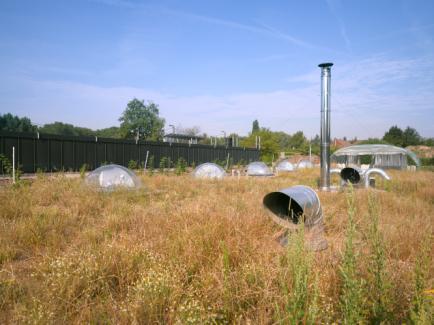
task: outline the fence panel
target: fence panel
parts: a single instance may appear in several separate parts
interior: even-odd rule
[[[67,140],[63,141],[63,167],[65,171],[72,171],[76,169],[75,167],[74,156],[74,142],[71,140]]]
[[[47,171],[78,171],[84,164],[88,168],[93,169],[108,163],[114,163],[125,166],[132,160],[143,166],[146,158],[146,154],[149,150],[149,157],[153,156],[154,168],[158,168],[160,161],[164,157],[170,160],[171,167],[175,166],[179,158],[185,159],[189,166],[198,165],[205,162],[220,161],[226,161],[228,154],[232,163],[255,161],[259,159],[259,151],[255,149],[245,149],[241,148],[192,144],[139,141],[115,139],[88,137],[71,137],[55,135],[27,133],[17,133],[0,131],[0,154],[4,154],[11,162],[12,158],[12,146],[16,151],[16,165],[20,167],[23,172],[32,173],[38,170]],[[4,173],[3,167],[0,165],[0,174]]]

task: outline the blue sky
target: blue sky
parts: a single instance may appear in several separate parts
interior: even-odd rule
[[[10,112],[20,116],[27,116],[39,124],[61,121],[91,128],[102,128],[119,124],[118,119],[129,100],[135,97],[156,102],[167,124],[185,127],[197,126],[210,135],[221,135],[221,131],[245,134],[250,131],[253,119],[258,119],[261,126],[290,133],[302,129],[308,137],[319,133],[320,109],[320,71],[317,65],[322,62],[335,62],[332,71],[332,136],[365,138],[383,135],[391,125],[415,127],[424,137],[434,137],[434,1],[384,1],[307,0],[303,1],[154,1],[108,0],[40,1],[0,0],[0,113]]]

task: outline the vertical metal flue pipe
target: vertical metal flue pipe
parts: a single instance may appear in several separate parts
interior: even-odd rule
[[[331,74],[330,70],[333,63],[323,63],[318,65],[321,69],[321,124],[320,141],[321,139],[320,158],[321,173],[320,178],[320,189],[327,191],[330,189],[330,112],[330,84]]]

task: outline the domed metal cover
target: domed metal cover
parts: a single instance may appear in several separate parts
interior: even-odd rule
[[[313,168],[314,167],[311,161],[307,160],[300,160],[297,165],[297,169]]]
[[[269,167],[264,163],[262,162],[251,162],[247,167],[247,175],[250,176],[272,176],[273,174]]]
[[[204,163],[196,167],[196,168],[193,172],[193,176],[194,178],[203,179],[222,179],[224,178],[226,174],[225,170],[221,167],[214,163]]]
[[[141,186],[141,183],[137,176],[130,170],[122,166],[114,164],[102,166],[89,173],[85,180],[87,184],[99,187],[105,190],[110,190],[114,189],[118,187],[133,188],[137,188]]]
[[[280,172],[287,172],[294,171],[295,169],[294,165],[290,162],[287,160],[283,160],[278,163],[276,167],[276,170]]]

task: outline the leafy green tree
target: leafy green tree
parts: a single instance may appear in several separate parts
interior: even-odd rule
[[[291,136],[288,134],[284,132],[275,132],[275,135],[281,152],[282,151],[289,151],[291,146]]]
[[[422,139],[418,132],[415,129],[408,126],[407,127],[403,132],[403,146],[418,145],[422,142]]]
[[[110,138],[121,138],[121,132],[119,127],[114,126],[108,128],[100,129],[95,132],[97,136],[101,137]]]
[[[275,132],[273,132],[266,128],[262,128],[254,134],[250,134],[246,139],[240,140],[240,145],[247,147],[255,147],[255,141],[256,136],[260,136],[261,140],[261,153],[260,155],[262,160],[266,162],[271,162],[273,159],[273,155],[275,159],[278,155],[280,148],[279,149],[278,139]]]
[[[257,119],[253,121],[252,128],[252,134],[253,134],[260,131],[259,123]]]
[[[358,143],[360,144],[386,144],[387,142],[381,139],[377,138],[368,138],[367,140],[363,140]]]
[[[93,136],[96,134],[93,130],[86,128],[81,127],[77,127],[71,124],[64,123],[56,121],[56,122],[43,125],[40,129],[39,127],[39,132],[59,135],[72,136]]]
[[[292,135],[290,141],[290,145],[291,149],[305,149],[305,148],[307,144],[307,140],[302,131],[298,131]]]
[[[30,119],[26,117],[21,118],[17,116],[15,116],[10,113],[5,113],[7,114],[0,115],[0,130],[2,131],[17,132],[34,132],[38,131],[36,126],[32,124]]]
[[[159,112],[158,105],[152,102],[144,103],[144,100],[139,100],[135,98],[128,103],[126,108],[119,120],[121,123],[120,127],[122,136],[125,138],[133,138],[137,136],[142,139],[155,140],[159,140],[163,137],[165,120],[159,117]]]
[[[425,138],[423,142],[423,144],[427,146],[432,146],[430,147],[434,146],[434,138]]]
[[[391,144],[402,147],[404,143],[403,138],[403,132],[397,125],[393,126],[387,131],[383,137],[383,140],[390,144]]]

